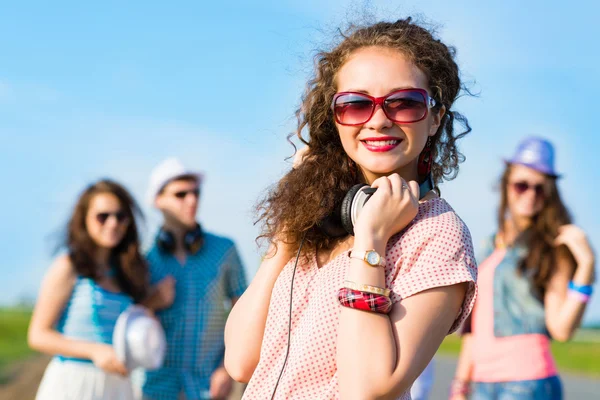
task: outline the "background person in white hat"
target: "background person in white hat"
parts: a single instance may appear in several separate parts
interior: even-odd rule
[[[235,303],[247,287],[244,271],[234,243],[229,239],[204,232],[196,219],[202,180],[202,174],[187,168],[179,160],[172,158],[164,161],[152,171],[147,199],[163,214],[163,223],[147,256],[150,270],[150,281],[154,288],[153,294],[143,303],[155,311],[165,330],[167,345],[165,361],[161,369],[146,372],[141,386],[144,399],[161,400],[175,400],[222,399],[228,396],[233,382],[223,367],[224,347],[224,330],[226,319],[225,299]]]

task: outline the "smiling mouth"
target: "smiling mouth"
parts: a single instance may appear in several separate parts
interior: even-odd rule
[[[380,147],[390,146],[394,146],[400,144],[402,140],[403,139],[395,139],[391,140],[362,140],[363,143],[369,146]]]

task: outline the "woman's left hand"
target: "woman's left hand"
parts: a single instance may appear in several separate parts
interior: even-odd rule
[[[593,251],[583,230],[577,226],[572,224],[564,225],[559,228],[559,233],[554,242],[554,246],[565,245],[570,250],[577,263],[578,266],[584,265],[593,267],[595,259]]]

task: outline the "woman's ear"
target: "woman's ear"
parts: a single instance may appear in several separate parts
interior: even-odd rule
[[[429,136],[434,136],[437,132],[443,118],[446,113],[446,109],[444,105],[442,105],[437,112],[433,113],[432,112],[433,122],[430,129]]]

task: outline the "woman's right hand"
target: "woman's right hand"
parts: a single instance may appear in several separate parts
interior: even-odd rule
[[[94,344],[90,357],[95,366],[103,370],[108,373],[118,374],[122,376],[127,376],[129,372],[123,363],[119,360],[113,347],[106,344]]]
[[[419,187],[417,182],[413,181],[407,182],[396,173],[381,177],[372,182],[371,186],[378,189],[363,208],[355,225],[355,243],[365,236],[382,241],[386,243],[389,238],[403,229],[414,219],[418,212],[419,200]]]

